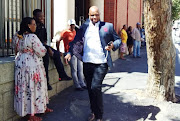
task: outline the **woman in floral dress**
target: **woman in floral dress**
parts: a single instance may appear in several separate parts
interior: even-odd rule
[[[49,112],[47,111],[51,112],[51,110],[46,106],[48,102],[47,82],[46,78],[45,69],[44,69],[42,57],[45,55],[46,51],[45,47],[43,46],[41,42],[35,34],[33,34],[36,30],[36,24],[34,19],[29,17],[27,17],[22,20],[20,27],[20,31],[15,34],[14,39],[16,57],[15,60],[15,92],[14,107],[16,111],[19,115],[23,117],[27,115],[29,119],[27,120],[32,121],[39,121],[43,120],[39,117],[36,117],[35,114]]]

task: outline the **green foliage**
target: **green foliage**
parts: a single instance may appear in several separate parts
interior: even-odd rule
[[[180,0],[172,0],[173,4],[172,2],[172,19],[173,21],[179,19],[180,19]]]

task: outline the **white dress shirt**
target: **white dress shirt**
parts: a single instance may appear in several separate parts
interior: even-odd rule
[[[104,54],[100,39],[99,32],[99,26],[100,22],[96,23],[95,24],[94,26],[91,20],[89,24],[89,25],[85,33],[84,44],[83,62],[87,62],[97,64],[107,63],[107,59],[105,58],[105,54]]]

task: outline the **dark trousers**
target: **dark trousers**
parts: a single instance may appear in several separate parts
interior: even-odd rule
[[[56,68],[59,75],[59,78],[66,77],[67,75],[64,69],[64,67],[61,61],[60,54],[60,52],[54,49],[47,45],[44,45],[48,51],[49,47],[54,53],[52,58],[54,62]],[[49,55],[47,50],[45,57],[44,55],[43,60],[46,74],[47,82],[48,84],[49,82],[48,70],[49,62]]]
[[[45,69],[47,82],[49,85],[49,79],[48,72],[49,60],[49,56],[48,51],[47,51],[44,57],[43,56],[43,61]],[[49,49],[47,48],[50,48],[46,45],[44,45],[47,50]]]
[[[91,110],[93,114],[94,112],[96,119],[102,119],[103,113],[103,103],[102,90],[101,92],[102,88],[102,83],[104,78],[107,73],[108,69],[108,65],[106,63],[104,64],[97,64],[87,63],[83,63],[83,70],[86,82],[87,82],[87,86],[90,102]]]
[[[54,53],[52,58],[54,62],[56,68],[59,75],[59,78],[67,77],[67,75],[64,69],[64,65],[62,63],[60,55],[60,52],[50,47],[51,49]]]

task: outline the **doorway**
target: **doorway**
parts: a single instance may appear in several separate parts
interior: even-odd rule
[[[88,17],[89,2],[89,0],[75,0],[75,20],[77,25],[80,26],[83,24]]]

